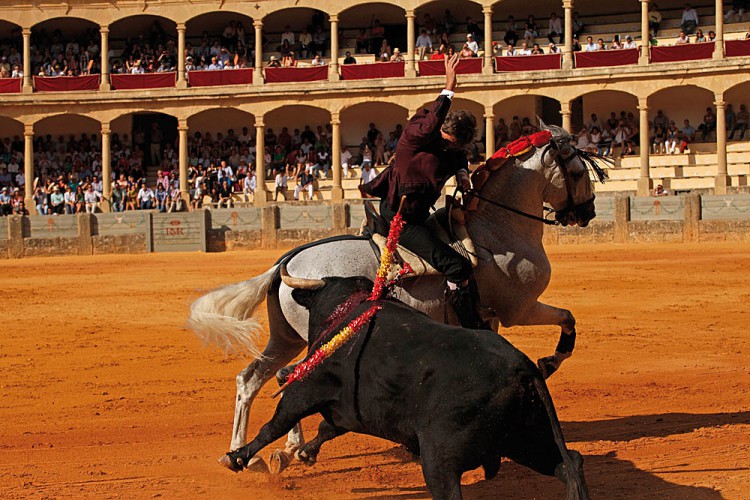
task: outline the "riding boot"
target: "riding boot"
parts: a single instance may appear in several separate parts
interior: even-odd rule
[[[453,308],[458,318],[461,325],[466,328],[475,329],[490,329],[489,324],[482,319],[478,310],[479,300],[478,291],[471,281],[467,286],[459,286],[455,289],[446,288],[446,300]]]

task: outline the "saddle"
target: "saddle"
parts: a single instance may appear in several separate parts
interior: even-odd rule
[[[475,247],[464,224],[463,211],[453,199],[449,195],[446,205],[457,207],[450,211],[452,220],[449,229],[448,224],[448,210],[444,208],[438,210],[429,217],[425,224],[439,239],[447,244],[470,261],[474,269],[478,264]],[[376,255],[379,258],[385,248],[389,226],[376,210],[370,201],[364,201],[366,219],[363,222],[360,234],[369,237]],[[392,267],[388,279],[393,279],[402,268],[404,263],[408,263],[414,272],[403,277],[407,279],[423,276],[439,276],[443,275],[423,259],[399,244],[396,256],[396,261]],[[454,238],[450,236],[451,228]]]

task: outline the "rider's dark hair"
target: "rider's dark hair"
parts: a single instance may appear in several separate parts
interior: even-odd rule
[[[469,145],[474,139],[476,131],[476,118],[470,113],[464,110],[450,111],[445,120],[441,129],[443,132],[456,138],[458,145],[465,147]]]

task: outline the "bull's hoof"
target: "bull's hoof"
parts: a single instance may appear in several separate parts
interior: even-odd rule
[[[307,466],[312,466],[316,463],[317,459],[316,455],[309,454],[303,450],[298,450],[295,454],[295,458],[303,463]]]
[[[244,467],[244,462],[242,458],[233,458],[228,454],[221,457],[218,461],[221,465],[234,472],[241,472]]]
[[[541,358],[537,361],[537,365],[542,375],[545,380],[552,376],[559,368],[559,362],[555,356],[550,356]]]
[[[276,450],[269,456],[269,462],[268,469],[271,474],[276,475],[280,474],[282,472],[290,465],[291,461],[290,455],[286,451],[282,450]]]

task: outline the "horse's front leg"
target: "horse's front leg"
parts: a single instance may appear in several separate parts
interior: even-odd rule
[[[536,302],[530,312],[518,321],[516,324],[525,326],[544,325],[559,325],[561,328],[561,334],[554,354],[537,360],[537,364],[545,379],[549,377],[558,370],[563,361],[571,357],[575,346],[576,334],[575,325],[576,321],[570,310],[554,307],[540,302]]]

